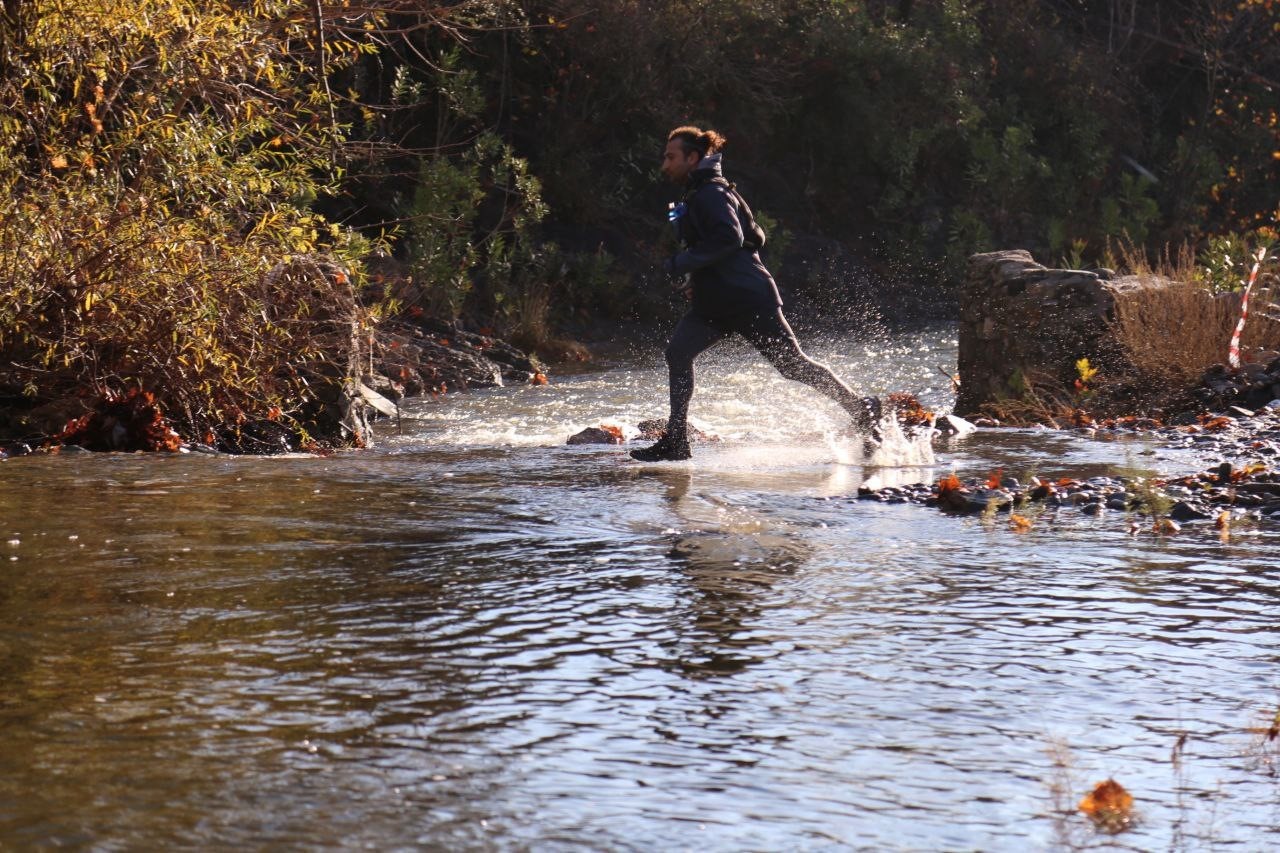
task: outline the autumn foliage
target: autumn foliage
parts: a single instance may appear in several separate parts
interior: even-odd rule
[[[153,393],[134,390],[124,395],[108,397],[99,401],[94,410],[69,422],[58,437],[60,441],[98,451],[177,451],[181,445],[181,438],[172,428],[157,404]]]
[[[55,433],[72,399],[98,408],[66,436],[78,440],[141,417],[167,426],[140,443],[165,446],[173,429],[192,439],[279,411],[288,419],[347,376],[372,315],[354,298],[367,243],[308,209],[307,201],[335,190],[341,134],[326,106],[323,83],[313,68],[315,41],[308,5],[285,2],[210,2],[197,8],[178,0],[146,2],[38,0],[17,5],[0,23],[0,392],[27,412],[0,426],[9,432]],[[331,40],[326,66],[336,69],[353,53]]]

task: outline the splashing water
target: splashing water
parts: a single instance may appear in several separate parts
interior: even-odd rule
[[[744,344],[728,342],[703,355],[697,362],[697,385],[690,411],[690,424],[719,440],[696,445],[694,463],[726,468],[776,469],[828,464],[883,466],[930,466],[934,461],[928,433],[906,435],[887,412],[881,425],[884,441],[868,458],[861,437],[851,432],[848,417],[837,405],[809,387],[782,378],[770,364]],[[616,425],[628,440],[637,439],[639,421],[667,416],[666,370],[649,352],[640,364],[556,377],[550,386],[502,389],[449,396],[446,406],[430,401],[410,401],[406,407],[411,438],[388,436],[391,444],[461,446],[552,447],[563,445],[569,436],[592,425]],[[899,389],[914,392],[926,407],[947,409],[951,392],[934,363],[950,359],[954,341],[926,332],[895,340],[892,345],[850,347],[846,340],[819,341],[812,351],[860,394],[882,395]]]

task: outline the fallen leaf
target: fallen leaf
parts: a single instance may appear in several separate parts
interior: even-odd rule
[[[953,473],[948,476],[941,479],[938,483],[938,490],[940,495],[962,490],[963,486],[956,475]]]
[[[987,489],[996,489],[1000,488],[1004,469],[1000,468],[994,471],[988,478],[986,482]]]
[[[1215,431],[1223,429],[1233,424],[1233,420],[1225,416],[1218,416],[1207,421],[1203,424],[1203,428],[1207,431]]]
[[[1122,786],[1111,778],[1099,783],[1079,802],[1078,809],[1092,820],[1097,826],[1105,831],[1115,833],[1127,828],[1132,823],[1134,799],[1131,794]]]
[[[1011,526],[1014,531],[1020,533],[1029,531],[1032,527],[1032,522],[1029,518],[1013,512],[1010,517]]]
[[[542,373],[535,373],[530,380],[530,384],[535,385],[548,385],[548,378]]]
[[[1259,462],[1252,462],[1247,464],[1242,468],[1231,473],[1231,480],[1234,482],[1241,482],[1247,480],[1256,474],[1268,471],[1266,464]]]
[[[1230,512],[1224,510],[1215,518],[1215,526],[1217,530],[1226,531],[1230,529]]]
[[[904,426],[920,426],[932,423],[936,416],[934,412],[925,409],[914,395],[906,392],[895,392],[887,395],[885,402],[888,408],[893,409],[898,422]]]
[[[1171,519],[1167,518],[1162,518],[1155,521],[1152,530],[1156,535],[1173,535],[1179,533],[1181,528],[1179,524]]]

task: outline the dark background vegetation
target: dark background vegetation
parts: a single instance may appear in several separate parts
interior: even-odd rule
[[[493,269],[483,246],[474,259],[471,294],[445,296],[447,305],[489,322],[545,310],[559,323],[633,311],[644,288],[660,288],[651,270],[666,251],[663,211],[672,194],[658,183],[655,169],[665,130],[688,121],[713,126],[728,135],[727,171],[770,222],[780,282],[796,295],[872,297],[910,314],[941,304],[970,252],[1019,246],[1051,265],[1112,264],[1117,241],[1153,248],[1186,242],[1206,248],[1211,237],[1273,240],[1277,213],[1280,3],[1227,0],[1030,0],[855,2],[772,0],[644,3],[625,0],[569,0],[459,5],[454,29],[423,29],[349,71],[350,85],[369,103],[396,103],[354,133],[393,139],[422,152],[429,193],[402,159],[369,164],[339,214],[356,224],[440,215],[442,174],[480,160],[492,133],[538,178],[545,215],[537,228],[510,234]],[[492,232],[498,207],[479,207],[469,234]],[[532,198],[507,197],[507,215]],[[401,252],[413,257],[412,234]]]

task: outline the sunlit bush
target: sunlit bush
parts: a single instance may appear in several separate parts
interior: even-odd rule
[[[310,53],[289,53],[313,37],[307,5],[263,0],[254,3],[212,2],[197,9],[180,0],[149,2],[39,0],[18,6],[19,19],[0,37],[0,244],[0,385],[35,406],[75,395],[93,398],[146,389],[187,437],[198,438],[255,418],[288,419],[325,384],[343,380],[369,314],[352,296],[367,244],[306,209],[310,201],[334,188],[342,129],[335,124]],[[348,41],[327,45],[327,62],[337,68],[358,49]]]

